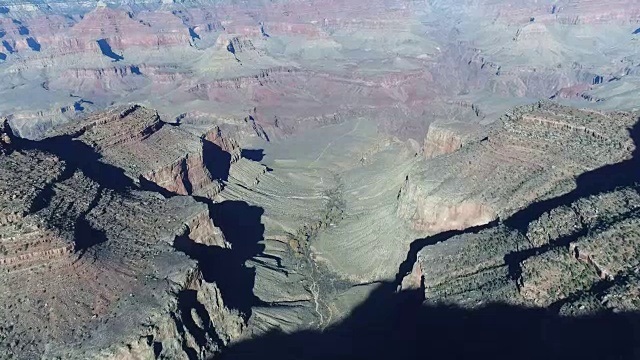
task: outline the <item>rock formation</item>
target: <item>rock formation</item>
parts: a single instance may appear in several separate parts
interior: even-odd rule
[[[154,111],[137,105],[115,107],[78,122],[57,128],[41,141],[11,138],[14,151],[3,153],[0,195],[3,283],[10,290],[4,300],[2,347],[18,358],[46,357],[83,358],[97,354],[107,358],[131,357],[205,358],[278,330],[322,329],[348,319],[350,310],[370,293],[372,282],[396,280],[400,290],[422,292],[426,302],[450,302],[470,309],[488,302],[555,308],[570,316],[607,310],[630,311],[638,306],[633,300],[636,215],[636,117],[629,113],[580,110],[544,101],[512,109],[490,128],[486,137],[472,140],[456,151],[427,159],[417,157],[411,146],[398,139],[375,137],[375,129],[360,120],[323,129],[325,137],[312,133],[300,140],[307,147],[287,162],[269,160],[268,167],[250,159],[232,137],[224,137],[220,127],[193,123],[167,124]],[[276,159],[298,148],[292,139],[265,148]],[[395,168],[393,177],[380,169]],[[361,261],[364,252],[371,261]],[[362,187],[364,177],[371,185]]]
[[[7,119],[2,119],[4,120],[0,120],[0,154],[6,154],[11,151],[12,144],[12,140],[13,134]]]
[[[441,155],[452,153],[460,149],[465,145],[470,142],[470,137],[481,137],[481,131],[480,129],[463,124],[443,124],[431,123],[424,142],[423,152],[424,156],[428,159]]]
[[[340,0],[320,6],[311,0],[292,4],[249,2],[243,10],[229,2],[209,3],[128,5],[116,2],[96,7],[89,3],[49,4],[47,8],[6,1],[0,20],[3,83],[0,92],[8,100],[0,106],[0,115],[10,117],[15,133],[37,139],[53,125],[85,117],[87,113],[134,100],[159,110],[167,119],[194,112],[227,119],[227,123],[244,119],[247,109],[257,109],[256,123],[272,138],[324,124],[310,120],[331,118],[336,114],[367,112],[387,133],[423,143],[431,119],[445,108],[448,112],[456,108],[450,104],[465,102],[475,105],[475,117],[456,118],[466,124],[493,120],[520,98],[577,97],[583,101],[600,101],[605,108],[633,107],[634,101],[623,88],[635,88],[634,29],[622,31],[620,27],[637,19],[635,6],[621,6],[629,11],[604,9],[586,0],[554,6],[521,2],[505,7],[496,1],[485,4],[428,4],[413,1],[395,0],[390,2],[376,1],[366,8]],[[614,56],[584,56],[576,39],[591,41],[595,49],[603,53],[614,44],[624,44]],[[588,38],[581,29],[597,26],[616,35],[609,41],[590,31]],[[596,95],[591,92],[616,87],[621,88]],[[565,29],[571,36],[562,37],[556,28]],[[246,14],[266,14],[255,18]]]
[[[427,166],[408,176],[399,197],[398,215],[412,222],[416,228],[431,232],[443,231],[485,224],[499,217],[503,218],[537,199],[548,197],[564,192],[573,187],[573,178],[586,171],[628,158],[634,148],[633,141],[628,137],[627,128],[635,124],[636,118],[632,115],[617,114],[611,115],[597,112],[562,107],[552,103],[541,102],[537,104],[520,107],[503,116],[500,122],[488,135],[449,155],[435,158]],[[595,151],[584,152],[586,143]]]
[[[126,144],[141,142],[160,128],[155,112],[135,106],[97,115],[80,124],[69,133],[59,134],[40,142],[16,141],[17,152],[3,153],[0,197],[1,251],[0,262],[4,287],[1,345],[5,352],[19,358],[47,357],[84,358],[100,352],[104,358],[143,358],[158,356],[173,358],[208,358],[240,334],[245,322],[241,314],[226,308],[216,284],[204,281],[199,269],[193,261],[172,247],[175,239],[185,235],[197,243],[220,248],[228,247],[220,230],[213,225],[207,206],[187,197],[164,198],[156,192],[143,191],[123,170],[107,163],[134,159]],[[119,157],[109,156],[119,146]],[[98,151],[103,151],[103,161],[98,160]]]

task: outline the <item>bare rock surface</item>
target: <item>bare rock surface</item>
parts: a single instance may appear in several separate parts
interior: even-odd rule
[[[7,119],[3,119],[0,125],[0,153],[4,154],[8,153],[11,149],[12,145],[12,140],[13,134]]]
[[[626,129],[637,121],[631,114],[617,113],[610,114],[564,107],[551,103],[542,102],[517,108],[505,115],[488,135],[451,154],[432,159],[416,172],[409,174],[399,198],[398,215],[410,221],[416,229],[431,232],[436,232],[482,225],[500,217],[504,218],[538,198],[550,197],[569,191],[575,186],[573,179],[586,171],[629,158],[634,147]]]
[[[181,236],[205,237],[207,230],[194,225],[202,214],[208,214],[208,208],[188,197],[164,198],[157,193],[141,191],[121,171],[97,161],[89,163],[92,148],[87,145],[74,145],[59,138],[50,138],[41,143],[18,140],[14,152],[2,156],[1,219],[2,249],[0,263],[3,280],[2,345],[4,354],[16,358],[89,358],[146,358],[156,356],[171,358],[207,358],[241,333],[244,321],[241,315],[225,308],[215,283],[205,283],[195,262],[173,248],[174,239]],[[73,151],[74,157],[65,158],[67,149],[86,151],[83,156]],[[214,329],[204,325],[213,321],[221,325]]]
[[[439,124],[433,122],[430,126],[424,141],[422,152],[427,159],[455,152],[471,141],[474,137],[478,139],[482,138],[482,134],[481,129],[463,124],[449,123]]]
[[[625,113],[600,113],[594,118],[593,113],[548,105],[509,118],[493,136],[512,128],[517,122],[534,120],[538,124],[552,124],[571,131],[575,144],[563,139],[563,154],[575,157],[585,164],[579,167],[586,170],[570,176],[570,186],[563,186],[545,194],[541,193],[518,209],[504,208],[498,220],[463,229],[455,229],[416,241],[412,246],[416,258],[414,263],[409,256],[404,264],[403,287],[408,288],[417,283],[421,284],[427,302],[448,302],[470,307],[478,307],[487,302],[498,301],[516,305],[546,307],[564,314],[585,314],[608,310],[620,312],[632,309],[633,300],[619,302],[606,300],[614,293],[638,291],[635,276],[639,268],[634,259],[637,242],[638,175],[637,170],[637,116]],[[581,155],[586,145],[574,131],[598,137],[601,141],[588,141],[590,151]],[[553,138],[549,132],[543,139],[547,153],[552,152]],[[603,161],[598,165],[598,159],[618,159],[618,162]],[[559,123],[559,116],[572,123]],[[511,204],[516,203],[511,196]]]

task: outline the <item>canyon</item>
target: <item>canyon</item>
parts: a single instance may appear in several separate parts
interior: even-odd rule
[[[635,0],[483,1],[392,0],[166,1],[50,1],[0,0],[0,247],[0,359],[237,359],[262,357],[292,359],[361,358],[638,358],[640,327],[640,214],[638,144],[640,2]]]

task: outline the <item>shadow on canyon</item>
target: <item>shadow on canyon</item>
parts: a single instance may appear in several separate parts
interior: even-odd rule
[[[47,152],[56,156],[65,162],[65,167],[63,175],[53,184],[63,181],[71,177],[77,171],[81,171],[84,175],[104,188],[120,192],[130,189],[136,188],[136,186],[131,178],[126,175],[123,169],[114,166],[103,162],[100,160],[102,156],[92,147],[79,140],[74,139],[71,135],[63,135],[43,139],[38,141],[23,139],[19,139],[18,146],[19,150],[37,150]]]
[[[583,317],[563,317],[541,308],[525,308],[501,304],[488,304],[479,308],[469,309],[446,305],[422,305],[422,290],[416,290],[394,293],[395,285],[388,283],[379,286],[364,303],[357,307],[346,320],[323,331],[305,331],[289,334],[274,331],[258,338],[236,344],[223,352],[222,359],[251,359],[265,357],[276,359],[472,359],[631,359],[640,357],[640,313],[617,314],[609,313]]]
[[[246,266],[246,262],[261,254],[264,250],[264,245],[260,244],[263,239],[264,227],[261,222],[261,218],[264,212],[262,208],[250,205],[240,201],[226,201],[219,203],[203,200],[208,203],[210,215],[215,225],[220,228],[231,248],[227,249],[212,245],[198,244],[186,235],[177,238],[174,243],[174,248],[197,260],[205,281],[217,284],[222,294],[225,304],[229,307],[238,310],[247,315],[251,315],[251,308],[262,303],[253,293],[256,272],[254,268]]]
[[[471,233],[476,233],[495,226],[499,224],[499,220],[496,220],[484,225],[477,226],[461,230],[453,230],[447,231],[428,237],[415,240],[411,243],[410,248],[404,261],[400,264],[399,269],[395,280],[396,284],[401,284],[403,278],[411,272],[416,261],[419,251],[425,247],[434,245],[447,240],[455,236]]]
[[[225,201],[218,204],[207,198],[195,198],[201,202],[207,204],[212,221],[222,232],[227,242],[232,246],[229,250],[215,246],[196,243],[186,236],[178,237],[173,246],[199,262],[205,281],[216,283],[223,294],[226,305],[250,316],[252,306],[261,305],[260,300],[252,293],[255,280],[255,268],[246,267],[245,263],[259,255],[263,256],[264,245],[260,244],[263,239],[264,227],[261,222],[263,209],[240,201]],[[53,154],[65,162],[64,170],[56,179],[47,185],[33,202],[30,213],[35,213],[49,206],[58,185],[71,178],[79,171],[98,185],[96,196],[82,213],[78,216],[74,228],[75,249],[83,255],[88,249],[107,240],[103,232],[92,227],[86,217],[98,204],[105,190],[115,191],[125,196],[130,190],[138,190],[156,192],[168,198],[177,195],[141,177],[139,186],[122,169],[102,162],[100,154],[92,147],[70,135],[62,135],[35,141],[19,138],[15,140],[18,151],[38,150]],[[203,142],[208,145],[204,150],[205,165],[214,177],[223,180],[228,178],[231,156],[217,145],[209,142]]]
[[[498,220],[488,224],[461,230],[450,231],[414,241],[405,261],[401,264],[395,282],[382,284],[343,321],[322,331],[302,331],[291,334],[273,331],[258,338],[236,344],[222,353],[224,359],[252,359],[267,355],[271,358],[286,359],[420,359],[425,358],[444,359],[565,359],[570,358],[593,359],[640,359],[640,313],[616,313],[609,311],[580,317],[561,316],[558,312],[566,299],[546,308],[528,308],[499,303],[487,304],[474,308],[465,308],[443,304],[424,304],[424,289],[395,292],[403,277],[410,272],[420,250],[462,234],[474,233],[497,226],[503,226],[526,233],[530,223],[552,209],[570,204],[580,199],[626,187],[638,188],[640,181],[640,121],[628,130],[636,146],[631,159],[586,172],[576,179],[576,188],[567,194],[534,203],[511,216],[502,223]],[[518,251],[505,255],[505,263],[517,285],[520,263],[527,258],[560,246],[565,246],[589,229],[585,228],[542,247]],[[591,290],[600,294],[615,282],[603,280],[596,283]],[[581,293],[569,297],[575,300]]]
[[[17,139],[16,144],[19,151],[36,150],[47,152],[55,155],[65,162],[64,170],[56,179],[48,184],[44,188],[34,200],[29,211],[31,214],[48,207],[55,193],[55,187],[59,184],[72,178],[77,171],[81,171],[84,175],[99,185],[94,199],[89,203],[87,207],[77,218],[74,225],[74,236],[75,250],[83,255],[92,246],[104,243],[107,239],[103,231],[93,228],[91,224],[85,217],[99,204],[104,190],[108,189],[123,193],[128,189],[136,188],[131,178],[127,177],[122,169],[113,166],[100,161],[101,155],[97,153],[95,149],[69,135],[64,135],[44,139],[39,141],[35,141],[24,139]]]
[[[241,151],[241,155],[243,158],[257,162],[259,162],[263,160],[265,155],[263,149],[242,149]]]
[[[594,170],[583,173],[576,180],[576,188],[572,191],[563,195],[549,199],[536,202],[517,212],[503,223],[508,226],[524,233],[527,231],[529,223],[551,209],[577,201],[578,199],[600,194],[626,186],[633,186],[640,182],[640,121],[629,129],[629,133],[635,145],[635,149],[632,154],[632,158],[628,160],[613,164],[604,166]]]
[[[579,175],[576,180],[576,188],[564,195],[536,202],[517,212],[504,221],[504,225],[521,233],[526,234],[531,223],[545,213],[562,206],[569,206],[577,200],[609,192],[625,187],[634,188],[637,192],[640,188],[640,121],[629,129],[630,136],[634,143],[635,148],[630,159],[618,163],[607,165]],[[505,255],[505,263],[508,267],[510,275],[518,287],[522,286],[521,279],[522,270],[521,266],[522,262],[533,256],[547,252],[556,248],[567,247],[578,238],[587,235],[592,229],[588,226],[583,224],[582,228],[570,234],[543,245],[513,252]],[[596,284],[596,288],[604,288],[614,285],[612,281],[604,280]],[[558,307],[565,302],[561,300],[553,306]],[[599,272],[597,276],[603,276]]]
[[[113,62],[117,62],[125,59],[124,58],[124,57],[114,52],[106,39],[98,39],[97,42],[99,46],[101,53],[105,56],[110,58]]]
[[[204,165],[213,178],[224,181],[228,181],[231,164],[231,154],[225,151],[218,145],[209,141],[203,141],[203,161]]]
[[[178,307],[183,316],[181,316],[179,321],[186,327],[196,343],[200,347],[204,347],[212,342],[221,344],[221,340],[215,331],[213,324],[209,322],[197,324],[191,314],[195,312],[200,319],[209,319],[210,315],[206,308],[197,298],[197,291],[193,290],[182,290],[178,296]],[[183,343],[182,348],[188,355],[188,359],[199,359],[196,350]],[[157,359],[162,351],[162,343],[157,341],[154,345],[154,352]]]

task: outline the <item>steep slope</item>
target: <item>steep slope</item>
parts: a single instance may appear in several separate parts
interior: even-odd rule
[[[487,136],[474,142],[451,154],[432,159],[409,175],[399,198],[398,215],[412,222],[414,227],[431,233],[484,224],[498,218],[504,218],[537,199],[552,197],[569,191],[575,187],[574,178],[586,171],[629,158],[634,147],[627,130],[637,119],[630,114],[618,113],[611,114],[570,108],[547,102],[540,102],[533,105],[518,107],[506,114]]]
[[[320,330],[312,328],[292,333],[277,328],[259,336],[232,345],[225,353],[229,359],[250,359],[265,353],[285,359],[364,358],[384,359],[394,357],[422,359],[427,355],[444,358],[486,358],[509,359],[518,356],[526,359],[579,357],[584,358],[637,358],[640,321],[638,315],[638,270],[639,219],[638,115],[622,112],[608,113],[574,109],[543,102],[532,106],[517,108],[492,128],[487,140],[473,142],[452,153],[414,163],[421,171],[447,158],[462,159],[477,156],[496,162],[491,171],[513,174],[500,183],[506,193],[496,192],[485,197],[502,207],[496,220],[489,219],[476,225],[441,221],[443,231],[433,230],[434,234],[412,241],[394,280],[360,284],[333,282],[333,290],[345,289],[336,301],[321,281],[318,287],[320,309],[348,303],[351,310],[346,316],[334,311],[333,322]],[[372,258],[381,263],[376,253],[365,246],[352,246],[353,238],[380,246],[390,258],[398,244],[388,237],[384,242],[376,242],[375,235],[364,238],[343,233],[340,238],[349,250],[360,255],[351,257],[351,270]],[[474,187],[476,179],[454,168],[450,173],[439,171],[431,177],[443,176],[464,188],[492,190],[492,184]],[[517,143],[522,151],[513,162],[502,162],[501,152],[488,152],[483,142],[493,141],[493,149]],[[546,166],[538,173],[518,173],[518,161],[529,161],[527,155],[539,146],[547,152],[535,152],[535,159]],[[309,238],[312,247],[319,246],[323,233],[333,230],[321,228]],[[511,190],[522,188],[520,177],[533,180],[523,196]],[[349,214],[338,212],[336,226],[339,230]],[[552,174],[561,164],[573,170]],[[374,176],[364,187],[379,187]],[[336,268],[328,268],[324,274],[328,280]],[[536,175],[557,181],[536,181]],[[315,253],[326,258],[337,254]]]
[[[634,277],[639,265],[636,261],[638,246],[638,192],[636,187],[624,187],[559,205],[531,220],[523,232],[512,225],[509,218],[501,225],[460,232],[456,236],[436,238],[419,252],[410,279],[405,280],[405,286],[423,284],[427,301],[450,302],[472,307],[494,300],[519,305],[544,306],[568,315],[587,314],[606,310],[621,311],[635,311],[639,305],[637,299],[638,284]]]
[[[215,283],[205,283],[195,262],[173,248],[174,239],[181,236],[194,237],[196,241],[216,236],[194,226],[203,215],[209,220],[207,207],[188,197],[163,198],[160,194],[140,190],[121,171],[90,157],[94,149],[76,140],[65,141],[60,137],[37,142],[15,139],[13,151],[0,157],[3,168],[0,193],[1,274],[3,285],[1,343],[3,353],[10,357],[27,359],[37,357],[87,358],[99,355],[103,358],[146,358],[160,355],[171,358],[207,358],[241,331],[244,321],[240,314],[225,308]]]
[[[565,118],[566,123],[553,122],[554,126],[569,130],[575,144],[562,140],[564,155],[586,153],[592,164],[580,167],[585,171],[573,175],[572,186],[561,186],[523,202],[520,208],[511,208],[517,201],[517,192],[509,196],[509,206],[500,211],[500,220],[474,227],[466,227],[418,240],[414,243],[401,271],[412,271],[403,281],[403,287],[423,287],[427,301],[445,301],[472,307],[490,301],[499,301],[521,305],[549,307],[564,314],[587,314],[606,310],[633,311],[638,307],[634,293],[638,291],[635,276],[638,266],[635,261],[639,236],[637,232],[639,198],[637,186],[640,181],[637,165],[638,117],[624,113],[592,113],[546,105],[542,107],[547,111],[546,120],[537,108],[532,113],[521,114],[508,120],[515,123],[535,119],[538,124],[545,124],[563,114],[573,116]],[[546,153],[552,153],[553,135],[546,133],[545,144]],[[598,140],[582,141],[578,131]],[[503,132],[513,127],[506,122]],[[502,185],[508,188],[509,182]]]

